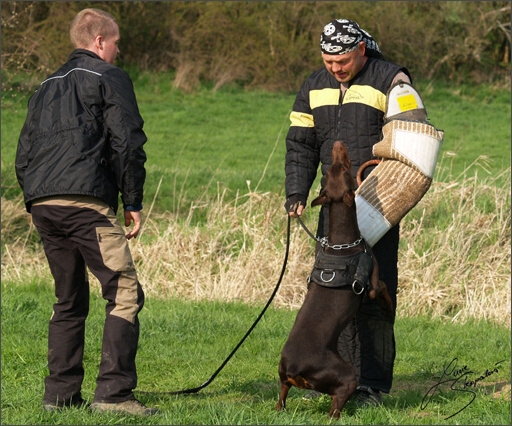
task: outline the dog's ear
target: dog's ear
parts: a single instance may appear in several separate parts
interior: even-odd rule
[[[352,207],[354,203],[355,197],[355,192],[351,190],[350,190],[346,192],[343,197],[343,201],[348,207]]]
[[[311,203],[311,207],[314,207],[319,205],[323,205],[328,203],[328,198],[325,191],[321,191],[318,197],[315,198]]]

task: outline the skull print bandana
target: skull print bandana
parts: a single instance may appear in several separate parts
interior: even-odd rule
[[[339,55],[349,53],[356,49],[360,41],[365,42],[366,48],[366,56],[372,57],[383,58],[378,45],[369,33],[362,29],[357,22],[352,21],[345,19],[336,19],[325,26],[321,35],[320,42],[321,52],[332,55]]]

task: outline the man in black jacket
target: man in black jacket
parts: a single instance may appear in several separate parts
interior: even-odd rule
[[[118,53],[119,27],[112,15],[97,9],[85,9],[78,13],[71,24],[70,35],[75,49],[61,68],[45,80],[29,100],[27,117],[19,139],[16,157],[16,174],[23,192],[26,206],[41,237],[55,284],[56,301],[49,324],[48,353],[49,375],[45,378],[44,409],[51,410],[86,404],[81,394],[84,371],[83,363],[85,324],[89,309],[89,285],[86,267],[90,269],[101,284],[103,298],[107,301],[101,360],[92,410],[147,415],[154,414],[157,410],[145,406],[135,399],[133,391],[137,384],[136,359],[139,335],[138,314],[144,305],[144,294],[138,279],[127,240],[136,237],[140,230],[146,155],[143,146],[147,140],[132,84],[128,74],[114,65]],[[125,226],[134,226],[126,235],[116,216],[120,192],[123,205]]]
[[[324,176],[332,163],[331,154],[334,141],[341,140],[347,147],[351,161],[354,179],[360,166],[372,158],[372,146],[382,139],[382,129],[386,107],[386,92],[398,80],[411,82],[407,69],[385,61],[375,40],[355,22],[344,19],[337,19],[326,25],[323,30],[320,43],[324,67],[312,74],[303,84],[296,98],[290,118],[291,125],[286,138],[286,211],[293,217],[302,214],[319,165]],[[393,366],[395,357],[394,320],[384,317],[376,303],[365,299],[355,320],[344,330],[339,340],[340,354],[355,366],[358,383],[356,399],[359,405],[376,405],[382,402],[381,392],[388,393],[392,384]],[[396,310],[396,294],[398,277],[397,260],[399,237],[399,226],[395,225],[372,247],[379,264],[380,278],[386,284]],[[328,234],[328,207],[321,207],[317,235],[320,239]],[[368,175],[373,168],[369,167],[363,176]]]

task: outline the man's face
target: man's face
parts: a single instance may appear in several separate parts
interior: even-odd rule
[[[119,51],[118,45],[120,38],[118,25],[114,22],[113,24],[111,35],[105,37],[101,39],[101,47],[99,55],[103,60],[114,65],[117,54],[121,51]]]
[[[339,83],[347,83],[353,79],[361,70],[365,65],[367,58],[365,55],[365,47],[364,42],[360,42],[359,46],[351,52],[339,55],[331,55],[322,53],[322,58],[327,69],[336,79]]]

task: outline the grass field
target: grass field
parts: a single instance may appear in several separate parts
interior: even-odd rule
[[[140,238],[130,243],[147,296],[146,308],[141,315],[142,331],[139,366],[141,400],[160,407],[163,413],[143,422],[147,424],[327,424],[328,398],[304,401],[299,390],[291,392],[287,413],[277,413],[272,410],[277,400],[277,364],[280,352],[305,293],[305,279],[311,268],[313,244],[295,222],[292,227],[290,253],[286,273],[272,306],[246,342],[211,386],[194,396],[166,396],[162,391],[199,386],[214,372],[255,319],[275,286],[282,265],[287,225],[284,212],[284,139],[295,94],[247,92],[231,87],[213,93],[206,85],[199,93],[186,95],[172,90],[170,77],[141,74],[133,77],[149,140],[144,230]],[[446,133],[433,185],[427,194],[402,222],[399,273],[400,289],[396,331],[398,344],[394,386],[383,407],[360,412],[349,405],[339,424],[510,424],[510,92],[486,87],[451,87],[443,83],[418,83],[432,123]],[[71,410],[59,415],[40,411],[40,401],[46,368],[46,328],[53,301],[50,274],[36,233],[23,207],[13,168],[17,137],[24,121],[26,100],[5,99],[2,108],[2,424],[139,424],[140,420],[128,417],[92,415],[83,410]],[[94,278],[93,304],[88,322],[85,397],[91,398],[98,359],[102,320],[102,304]],[[494,371],[477,383],[475,399],[464,409],[472,395],[443,385],[424,408],[424,397],[456,357],[459,370],[468,365],[470,381]],[[313,228],[318,210],[306,209],[305,222]]]
[[[165,393],[198,387],[210,378],[249,328],[260,312],[262,305],[218,302],[149,299],[141,316],[142,333],[138,358],[139,384],[136,396],[149,405],[160,407],[161,413],[151,418],[93,414],[83,409],[69,409],[60,414],[43,412],[40,408],[45,371],[47,322],[53,298],[51,286],[46,283],[28,283],[22,286],[2,283],[2,424],[80,424],[87,425],[110,424],[268,424],[286,425],[301,424],[422,424],[471,425],[510,424],[510,331],[484,321],[471,321],[463,325],[448,323],[425,316],[401,319],[396,323],[397,352],[393,390],[385,396],[383,407],[358,411],[350,402],[337,423],[329,419],[330,397],[303,401],[304,391],[293,388],[290,392],[287,411],[279,413],[274,410],[278,395],[277,367],[281,350],[296,315],[293,311],[271,307],[238,351],[213,381],[200,392],[184,395],[167,395]],[[90,401],[92,397],[100,351],[103,315],[103,303],[96,288],[93,294],[86,338],[84,397]],[[463,387],[483,376],[474,386]],[[469,374],[454,373],[460,369]]]

